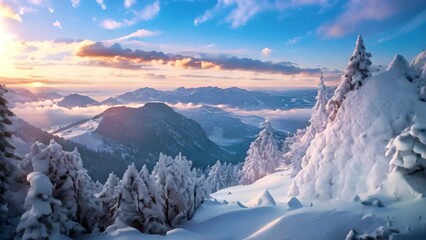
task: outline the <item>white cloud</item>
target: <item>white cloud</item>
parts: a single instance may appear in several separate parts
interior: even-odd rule
[[[138,38],[151,37],[156,36],[162,33],[160,32],[147,30],[143,29],[140,29],[132,33],[122,37],[110,40],[107,41],[120,41],[132,38]]]
[[[135,11],[132,13],[134,13],[134,17],[130,20],[124,19],[122,21],[118,21],[111,19],[107,19],[101,22],[100,26],[104,28],[105,29],[115,29],[133,25],[140,21],[146,21],[154,19],[159,13],[160,9],[160,5],[158,0],[152,3],[153,4],[148,5],[140,11],[139,12]]]
[[[285,44],[286,45],[291,45],[299,43],[300,41],[306,37],[311,35],[312,33],[312,31],[309,31],[309,32],[302,36],[297,36],[288,40]]]
[[[105,9],[107,8],[105,2],[104,4],[104,0],[96,0],[96,2],[100,5],[103,10],[107,10]]]
[[[273,0],[275,1],[267,0],[217,0],[217,4],[211,9],[206,10],[204,14],[194,19],[194,25],[198,25],[211,19],[215,17],[215,15],[221,15],[224,11],[226,15],[225,21],[231,24],[231,28],[237,28],[244,25],[252,18],[257,14],[263,11],[275,11],[282,12],[289,8],[292,8],[304,5],[321,5],[319,6],[327,5],[329,0]]]
[[[120,28],[124,26],[129,26],[134,24],[129,21],[125,20],[122,22],[118,22],[114,20],[110,19],[106,19],[100,23],[100,26],[106,29],[110,30]]]
[[[53,7],[49,7],[48,10],[51,14],[52,13],[54,12],[54,8]]]
[[[264,56],[270,56],[272,52],[273,51],[269,48],[266,47],[262,49],[261,54]]]
[[[130,8],[132,5],[136,3],[136,0],[124,0],[124,5],[126,8]]]
[[[317,30],[318,33],[323,36],[332,38],[341,37],[355,31],[361,23],[369,21],[370,22],[378,22],[392,17],[393,16],[404,13],[408,13],[421,6],[424,5],[424,0],[411,0],[409,1],[403,0],[352,0],[347,3],[345,11],[338,16],[334,21],[321,25]]]
[[[159,1],[158,0],[153,3],[149,5],[148,5],[139,12],[136,13],[136,19],[144,21],[151,20],[156,17],[159,13],[160,9]]]
[[[80,0],[71,0],[72,5],[75,9],[76,8],[79,6],[80,2]]]
[[[56,28],[62,29],[62,25],[61,24],[57,19],[53,24],[54,27],[58,27]]]

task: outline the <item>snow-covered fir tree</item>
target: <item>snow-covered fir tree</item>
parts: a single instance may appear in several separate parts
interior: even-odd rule
[[[180,154],[174,159],[166,155],[160,154],[159,160],[154,168],[153,173],[154,178],[161,188],[164,200],[164,204],[163,209],[165,213],[166,222],[169,226],[173,227],[179,224],[180,222],[191,219],[197,206],[194,204],[195,200],[195,190],[196,180],[191,170],[192,162],[187,160],[185,157]],[[202,185],[200,182],[198,185]]]
[[[5,87],[0,84],[0,238],[5,238],[14,232],[16,226],[12,226],[8,219],[18,216],[22,210],[23,198],[22,200],[14,198],[14,194],[22,189],[25,181],[23,172],[17,167],[20,157],[15,152],[15,148],[11,142],[12,132],[12,119],[14,115],[7,106],[7,100],[3,97],[7,91]]]
[[[313,110],[311,117],[309,121],[309,125],[304,129],[298,130],[296,134],[291,137],[287,137],[284,143],[284,147],[287,151],[283,155],[283,164],[290,167],[292,171],[292,176],[294,176],[300,171],[304,164],[302,161],[305,155],[307,150],[311,143],[317,133],[322,132],[326,128],[328,121],[328,116],[326,111],[327,95],[326,90],[327,90],[323,80],[323,76],[321,73],[320,82],[318,88],[318,92],[316,98],[316,103]],[[308,159],[303,160],[308,162]]]
[[[242,163],[235,164],[235,165],[231,163],[228,163],[224,162],[226,163],[222,166],[222,170],[224,179],[224,184],[225,188],[233,186],[238,185],[240,180],[240,170],[242,166]]]
[[[218,160],[211,168],[208,174],[207,181],[209,184],[210,190],[211,192],[215,192],[225,187],[224,178],[223,174],[222,165],[220,161]]]
[[[243,184],[250,184],[263,177],[276,171],[277,168],[281,166],[282,160],[282,153],[278,145],[277,137],[274,133],[274,130],[270,124],[269,121],[265,121],[264,125],[265,127],[259,134],[256,140],[252,142],[247,153],[244,164],[242,170],[242,177],[240,182]]]
[[[99,226],[101,231],[106,229],[109,225],[111,225],[114,221],[113,217],[115,213],[114,208],[113,208],[115,204],[114,198],[116,193],[116,189],[120,182],[119,178],[113,173],[110,173],[108,178],[105,183],[100,193],[99,193],[95,196],[101,201],[103,209],[102,214],[100,218]]]
[[[327,110],[330,121],[334,120],[339,109],[346,96],[349,91],[356,90],[363,85],[364,80],[371,76],[369,68],[371,64],[370,58],[371,54],[367,52],[362,37],[359,35],[356,42],[356,46],[347,66],[344,75],[343,75],[340,83],[336,89],[334,96],[330,100],[327,105]]]
[[[59,227],[53,217],[53,211],[52,209],[54,205],[61,205],[60,201],[56,200],[52,197],[52,184],[47,176],[39,171],[28,174],[27,179],[30,184],[30,188],[25,200],[25,205],[26,211],[22,216],[19,224],[17,228],[17,237],[24,240],[29,239],[33,240],[36,239],[54,239],[59,233]]]
[[[210,191],[210,187],[204,175],[205,174],[198,174],[198,172],[194,169],[193,168],[194,187],[194,209],[196,209],[201,206],[201,205],[205,199],[209,198]]]
[[[91,232],[96,228],[102,210],[100,204],[94,195],[94,183],[88,174],[86,169],[84,169],[80,155],[76,149],[72,152],[67,152],[61,149],[63,148],[52,139],[48,146],[40,143],[33,144],[30,153],[26,155],[22,166],[29,172],[35,171],[43,173],[47,175],[53,184],[53,197],[61,201],[61,212],[67,217],[58,219],[61,227],[61,233],[70,236],[79,233],[84,228],[85,231]],[[71,224],[71,222],[79,224]]]
[[[134,164],[130,164],[124,174],[120,185],[117,190],[116,199],[116,206],[115,223],[107,229],[109,231],[128,226],[134,227],[135,228],[142,232],[151,233],[164,234],[167,229],[164,220],[164,215],[162,211],[161,201],[156,187],[149,175],[146,168],[143,168],[139,174]]]
[[[166,226],[165,221],[165,216],[163,211],[164,201],[162,197],[161,190],[151,175],[150,174],[145,164],[139,173],[142,181],[142,188],[145,192],[142,197],[138,204],[139,204],[138,208],[143,214],[143,225],[144,227],[143,232],[148,233],[165,234],[168,228]]]
[[[387,146],[388,150],[386,153],[387,156],[392,156],[392,159],[390,163],[393,168],[398,167],[406,170],[409,174],[413,174],[420,171],[425,171],[426,167],[426,124],[422,123],[416,123],[402,131],[398,136],[391,140]]]

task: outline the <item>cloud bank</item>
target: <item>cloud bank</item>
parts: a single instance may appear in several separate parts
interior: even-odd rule
[[[304,74],[310,75],[319,73],[321,69],[315,68],[300,68],[289,62],[266,62],[249,58],[225,57],[221,56],[217,57],[208,57],[198,58],[173,54],[166,54],[162,52],[153,51],[135,50],[124,48],[123,49],[119,43],[116,43],[108,47],[102,42],[97,42],[81,47],[75,54],[80,57],[95,59],[100,62],[115,60],[129,66],[129,68],[133,67],[138,64],[157,64],[168,65],[182,68],[203,69],[213,69],[211,68],[226,70],[238,70],[258,72],[276,73],[285,75]]]

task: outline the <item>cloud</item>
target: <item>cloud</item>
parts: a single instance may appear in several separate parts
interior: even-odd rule
[[[154,19],[159,13],[160,9],[160,5],[158,0],[147,6],[142,9],[143,10],[137,11],[133,11],[134,16],[132,19],[128,20],[129,19],[124,19],[120,21],[112,20],[114,19],[109,19],[103,20],[100,24],[101,27],[109,30],[116,29],[124,27],[132,26],[139,22],[140,21],[146,21]]]
[[[18,22],[22,22],[22,20],[19,14],[14,12],[14,11],[11,7],[6,5],[0,4],[0,16],[6,18],[12,19],[18,21]]]
[[[80,0],[71,0],[72,5],[75,9],[76,8],[79,6],[80,2]]]
[[[212,19],[217,15],[223,15],[221,14],[226,13],[225,22],[230,23],[232,28],[236,28],[240,27],[244,25],[252,18],[257,14],[261,12],[268,11],[274,11],[283,12],[289,8],[292,8],[304,5],[327,5],[329,0],[291,0],[293,1],[285,0],[218,0],[216,5],[211,9],[206,10],[202,15],[194,19],[194,25],[198,25]]]
[[[261,54],[264,56],[270,56],[272,52],[273,51],[269,48],[265,47],[266,48],[262,49]]]
[[[139,20],[145,21],[154,19],[159,13],[160,9],[159,1],[157,0],[155,2],[149,5],[148,5],[140,11],[135,13],[136,18]]]
[[[127,39],[134,38],[140,38],[157,36],[158,35],[162,33],[160,32],[147,30],[143,29],[140,29],[132,33],[125,36],[110,40],[107,41],[109,42],[122,41]]]
[[[350,0],[347,4],[344,12],[337,16],[337,18],[333,21],[322,25],[317,29],[317,33],[324,37],[334,38],[341,37],[358,30],[360,24],[368,21],[375,22],[379,22],[401,14],[413,13],[413,11],[418,11],[419,8],[423,10],[426,5],[423,0],[412,0],[408,1],[404,0]]]
[[[297,36],[288,40],[285,44],[286,45],[291,45],[299,43],[300,41],[308,36],[310,36],[312,33],[312,31],[310,31],[305,34],[306,35],[301,36]]]
[[[132,5],[136,3],[136,0],[124,0],[124,5],[126,8],[130,8]]]
[[[293,64],[288,62],[265,62],[258,60],[248,58],[226,57],[225,56],[197,58],[186,56],[171,54],[166,54],[162,52],[139,50],[123,49],[120,44],[116,43],[109,47],[104,45],[102,42],[97,42],[81,47],[76,53],[77,56],[95,59],[102,62],[102,60],[111,61],[110,60],[127,62],[129,66],[136,64],[158,64],[174,66],[181,68],[204,69],[209,69],[213,68],[225,70],[236,70],[260,72],[278,73],[287,75],[296,74],[316,74],[320,72],[320,69],[302,68],[297,67]]]
[[[54,27],[58,27],[56,28],[62,29],[62,25],[61,24],[57,19],[53,24]]]
[[[396,32],[388,37],[382,38],[378,41],[380,43],[391,40],[392,39],[399,36],[412,31],[416,29],[426,23],[426,9],[421,12],[421,13],[417,15],[413,18],[400,29]]]
[[[105,9],[107,8],[105,2],[104,4],[104,0],[96,0],[96,2],[100,5],[103,10],[107,10]]]
[[[130,22],[118,22],[114,20],[110,19],[106,19],[100,23],[100,25],[102,28],[110,30],[120,28],[127,25],[132,25],[128,23]]]

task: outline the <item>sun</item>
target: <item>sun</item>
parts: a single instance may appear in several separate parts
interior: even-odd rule
[[[32,82],[31,84],[30,82],[30,87],[35,88],[37,88],[45,86],[45,84],[41,82]]]

